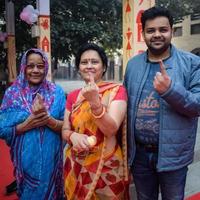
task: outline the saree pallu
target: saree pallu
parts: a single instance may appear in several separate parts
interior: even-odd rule
[[[70,117],[71,125],[74,131],[80,134],[85,134],[89,136],[95,135],[97,139],[97,145],[88,152],[84,152],[78,153],[73,150],[72,146],[69,146],[66,151],[66,158],[64,168],[65,192],[67,200],[123,200],[128,199],[127,182],[127,178],[126,151],[122,151],[122,150],[119,144],[116,144],[114,148],[106,152],[106,138],[96,125],[93,116],[91,115],[91,111],[89,103],[79,94],[75,103],[73,106]],[[109,83],[104,83],[98,84],[100,96],[102,100],[102,104],[108,108],[118,91],[120,86],[119,84]],[[126,138],[124,138],[122,143],[125,143]]]

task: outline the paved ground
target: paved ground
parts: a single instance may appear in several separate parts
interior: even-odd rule
[[[64,89],[65,93],[69,93],[71,91],[75,89],[80,88],[84,85],[84,82],[82,81],[71,81],[59,80],[55,80],[55,84],[56,83],[62,87]]]
[[[197,135],[197,139],[195,147],[195,152],[194,161],[189,167],[185,191],[185,196],[188,197],[192,195],[200,192],[200,119],[199,121],[199,126]],[[55,82],[63,87],[64,91],[67,93],[77,88],[79,88],[83,86],[84,84],[84,82],[80,81],[74,81],[56,80]],[[136,200],[135,193],[134,185],[132,185],[131,188],[131,199],[132,199]]]

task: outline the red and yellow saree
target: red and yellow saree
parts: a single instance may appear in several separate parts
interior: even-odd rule
[[[97,143],[94,148],[87,152],[83,152],[79,153],[75,152],[71,146],[68,147],[66,151],[66,158],[64,168],[64,173],[65,193],[68,200],[123,200],[128,199],[127,182],[127,174],[126,139],[125,132],[121,133],[121,139],[122,147],[117,143],[113,149],[106,150],[107,139],[96,125],[88,102],[76,91],[77,97],[72,100],[73,92],[68,95],[68,101],[74,101],[72,104],[70,119],[72,129],[76,132],[82,134],[87,134],[88,136],[95,135],[97,139]],[[102,103],[108,108],[112,101],[117,99],[126,100],[126,93],[123,87],[118,84],[105,82],[98,84],[100,96],[102,97]]]

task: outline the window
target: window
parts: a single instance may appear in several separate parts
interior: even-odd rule
[[[192,25],[191,26],[191,34],[200,34],[200,24],[194,24]]]
[[[191,19],[192,21],[200,19],[200,13],[194,13],[191,15]]]
[[[174,27],[174,34],[173,32],[174,37],[182,36],[182,27]]]

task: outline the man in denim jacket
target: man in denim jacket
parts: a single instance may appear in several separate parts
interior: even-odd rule
[[[145,11],[142,15],[141,19],[143,31],[143,37],[148,48],[147,51],[130,59],[127,66],[124,83],[127,89],[128,95],[128,142],[129,146],[128,151],[129,164],[132,173],[136,188],[138,200],[157,200],[158,196],[159,186],[161,191],[162,200],[184,200],[184,190],[188,166],[193,160],[195,140],[197,131],[198,117],[200,114],[200,58],[190,53],[182,51],[177,49],[171,44],[172,34],[173,19],[169,11],[163,8],[154,7]]]

